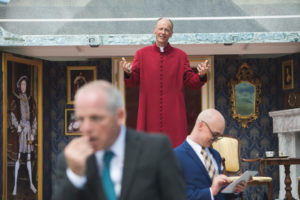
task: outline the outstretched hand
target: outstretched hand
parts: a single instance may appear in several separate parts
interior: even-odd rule
[[[205,74],[209,71],[210,67],[210,63],[209,65],[208,60],[204,60],[206,61],[200,63],[200,64],[197,65],[198,74],[201,78],[205,76]]]
[[[126,60],[123,56],[122,59],[120,62],[120,66],[123,68],[124,72],[128,73],[126,74],[131,74],[132,73],[131,68],[132,68],[132,64],[126,61]]]

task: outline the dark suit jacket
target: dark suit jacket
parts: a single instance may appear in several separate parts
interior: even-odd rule
[[[212,180],[210,178],[205,166],[204,165],[190,145],[186,141],[183,143],[174,150],[183,170],[185,182],[186,182],[188,199],[191,200],[210,200],[211,198],[210,192],[210,188],[212,184]],[[219,169],[219,173],[221,173],[221,159],[220,155],[217,151],[212,148],[209,148],[210,152],[213,156],[217,164]],[[216,200],[224,200],[224,195],[220,193],[213,198]],[[226,198],[235,197],[232,195],[228,195]]]
[[[121,194],[118,200],[186,200],[185,185],[180,168],[169,141],[166,136],[157,134],[146,134],[129,129],[127,129],[125,142],[126,141],[123,173]],[[54,193],[53,200],[75,200],[79,199],[86,200],[106,200],[102,187],[100,178],[98,174],[95,156],[93,155],[88,158],[86,172],[87,182],[83,189],[76,189],[69,180],[66,175],[66,162],[62,152],[57,161],[56,176],[56,180],[54,183]]]

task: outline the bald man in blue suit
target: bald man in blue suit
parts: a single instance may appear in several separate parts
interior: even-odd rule
[[[231,199],[237,197],[237,194],[245,190],[246,184],[243,182],[237,185],[235,189],[235,194],[229,194],[225,195],[219,192],[232,181],[230,179],[221,173],[221,157],[219,153],[211,147],[212,143],[218,139],[222,135],[225,128],[225,120],[221,113],[214,109],[208,109],[201,112],[198,117],[191,133],[183,143],[175,149],[175,153],[180,162],[183,171],[184,177],[187,187],[188,200],[218,200]],[[210,158],[212,164],[214,169],[211,176],[210,176],[205,164],[206,160],[205,155]],[[203,149],[207,154],[201,154]]]

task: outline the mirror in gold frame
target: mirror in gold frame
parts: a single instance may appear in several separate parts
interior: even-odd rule
[[[239,68],[235,78],[230,80],[229,84],[230,98],[232,109],[231,113],[233,118],[239,122],[243,128],[248,128],[248,123],[253,121],[257,119],[259,115],[259,111],[258,107],[261,102],[261,96],[260,98],[261,90],[261,82],[258,78],[254,78],[254,74],[252,69],[247,63],[243,63]]]

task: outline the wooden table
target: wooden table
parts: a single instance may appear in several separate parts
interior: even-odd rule
[[[268,158],[260,158],[260,161],[261,165],[284,165],[286,177],[285,175],[285,181],[284,181],[286,186],[285,188],[286,192],[285,199],[288,200],[294,200],[293,196],[292,198],[291,189],[292,191],[291,182],[292,182],[290,176],[290,165],[296,164],[300,164],[300,158],[281,157],[272,157]]]

